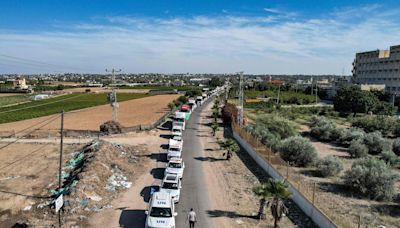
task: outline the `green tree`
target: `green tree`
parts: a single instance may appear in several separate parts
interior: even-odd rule
[[[169,104],[168,102],[168,107],[171,111],[176,107],[174,102],[170,102]]]
[[[314,163],[318,156],[318,155],[309,140],[300,136],[291,137],[284,140],[281,144],[279,149],[282,159],[295,165],[302,167],[307,166]]]
[[[232,153],[236,153],[240,151],[240,148],[235,140],[230,138],[231,139],[227,139],[223,141],[220,141],[219,143],[220,147],[226,150],[227,151],[226,155],[226,159],[229,160],[232,155]]]
[[[271,213],[274,219],[274,228],[278,227],[278,223],[279,223],[283,216],[283,215],[287,213],[287,209],[284,204],[282,200],[283,199],[290,197],[291,194],[288,189],[289,188],[288,184],[284,181],[269,179],[267,183],[262,184],[253,188],[253,192],[260,198],[260,208],[258,214],[258,218],[263,218],[265,214],[265,209],[268,204],[267,199],[271,198],[272,202],[270,207]]]
[[[359,87],[355,86],[341,86],[337,91],[337,93],[333,100],[335,110],[340,112],[347,113],[353,113],[354,117],[358,113],[367,113],[370,111],[375,111],[376,107],[380,102],[376,96],[372,93],[368,91],[362,91]]]
[[[213,136],[217,135],[216,134],[217,129],[218,131],[219,126],[217,122],[213,122],[211,125],[212,130],[213,132]]]

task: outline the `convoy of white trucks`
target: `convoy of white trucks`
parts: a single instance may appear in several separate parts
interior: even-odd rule
[[[147,217],[145,227],[150,228],[156,227],[159,228],[168,228],[175,227],[175,217],[176,215],[174,203],[178,203],[180,198],[180,193],[182,186],[181,180],[182,181],[185,165],[182,158],[183,140],[183,133],[186,128],[186,121],[189,120],[191,114],[197,107],[202,105],[207,99],[223,90],[223,87],[218,87],[210,92],[207,88],[203,88],[203,94],[194,98],[189,99],[187,107],[181,107],[180,111],[174,113],[171,132],[171,138],[169,141],[167,152],[167,166],[164,173],[164,177],[159,191],[152,194],[148,209],[146,212]]]

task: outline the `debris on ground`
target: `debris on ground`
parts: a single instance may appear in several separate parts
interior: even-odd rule
[[[66,155],[65,164],[62,170],[62,187],[58,190],[58,176],[55,176],[51,183],[47,184],[47,188],[43,190],[44,195],[50,195],[49,199],[45,197],[37,199],[25,207],[18,216],[18,220],[14,221],[15,227],[20,227],[17,222],[21,224],[28,224],[33,227],[38,226],[51,227],[57,219],[57,215],[55,212],[55,200],[60,194],[64,194],[64,205],[61,212],[63,221],[75,225],[83,224],[91,214],[101,211],[108,208],[112,208],[111,202],[118,196],[118,193],[132,186],[132,178],[136,172],[140,167],[142,155],[148,153],[141,148],[136,146],[124,145],[95,140],[86,145],[80,150]]]
[[[117,134],[122,133],[122,126],[119,122],[113,121],[108,121],[100,125],[100,132],[104,133],[105,134]]]

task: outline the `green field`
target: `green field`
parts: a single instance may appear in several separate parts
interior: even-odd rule
[[[16,103],[25,102],[30,100],[30,96],[28,95],[24,95],[20,94],[22,95],[18,95],[6,96],[0,97],[0,107],[1,107],[14,104]]]
[[[0,123],[5,123],[23,120],[33,118],[45,116],[53,114],[59,113],[63,110],[67,112],[68,111],[76,110],[95,106],[107,104],[107,93],[101,93],[99,94],[72,94],[60,96],[43,100],[33,101],[29,103],[22,104],[9,107],[0,108]],[[141,98],[151,95],[146,94],[118,93],[118,102],[134,99]]]
[[[298,93],[290,91],[281,91],[279,95],[280,95],[280,103],[283,104],[293,104],[302,105],[315,103],[315,96],[307,95],[303,93]],[[278,96],[278,91],[270,91],[272,90],[267,91],[247,90],[245,92],[245,98],[248,99],[254,99],[258,97],[272,97],[276,99]],[[319,102],[319,97],[318,100]]]

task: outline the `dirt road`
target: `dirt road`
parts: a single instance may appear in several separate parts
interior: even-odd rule
[[[159,95],[126,101],[119,103],[118,114],[118,119],[121,124],[126,127],[138,125],[147,125],[156,121],[168,111],[167,104],[179,96],[177,95]],[[102,105],[100,106],[74,111],[66,113],[64,122],[65,126],[65,129],[76,130],[99,130],[99,126],[103,123],[111,119],[111,114],[112,110],[110,105]],[[10,132],[14,131],[18,132],[28,127],[42,122],[52,117],[50,116],[31,119],[10,123],[0,124],[0,131],[5,131]],[[49,124],[40,128],[43,130],[56,130],[60,129],[60,120],[58,119]]]

